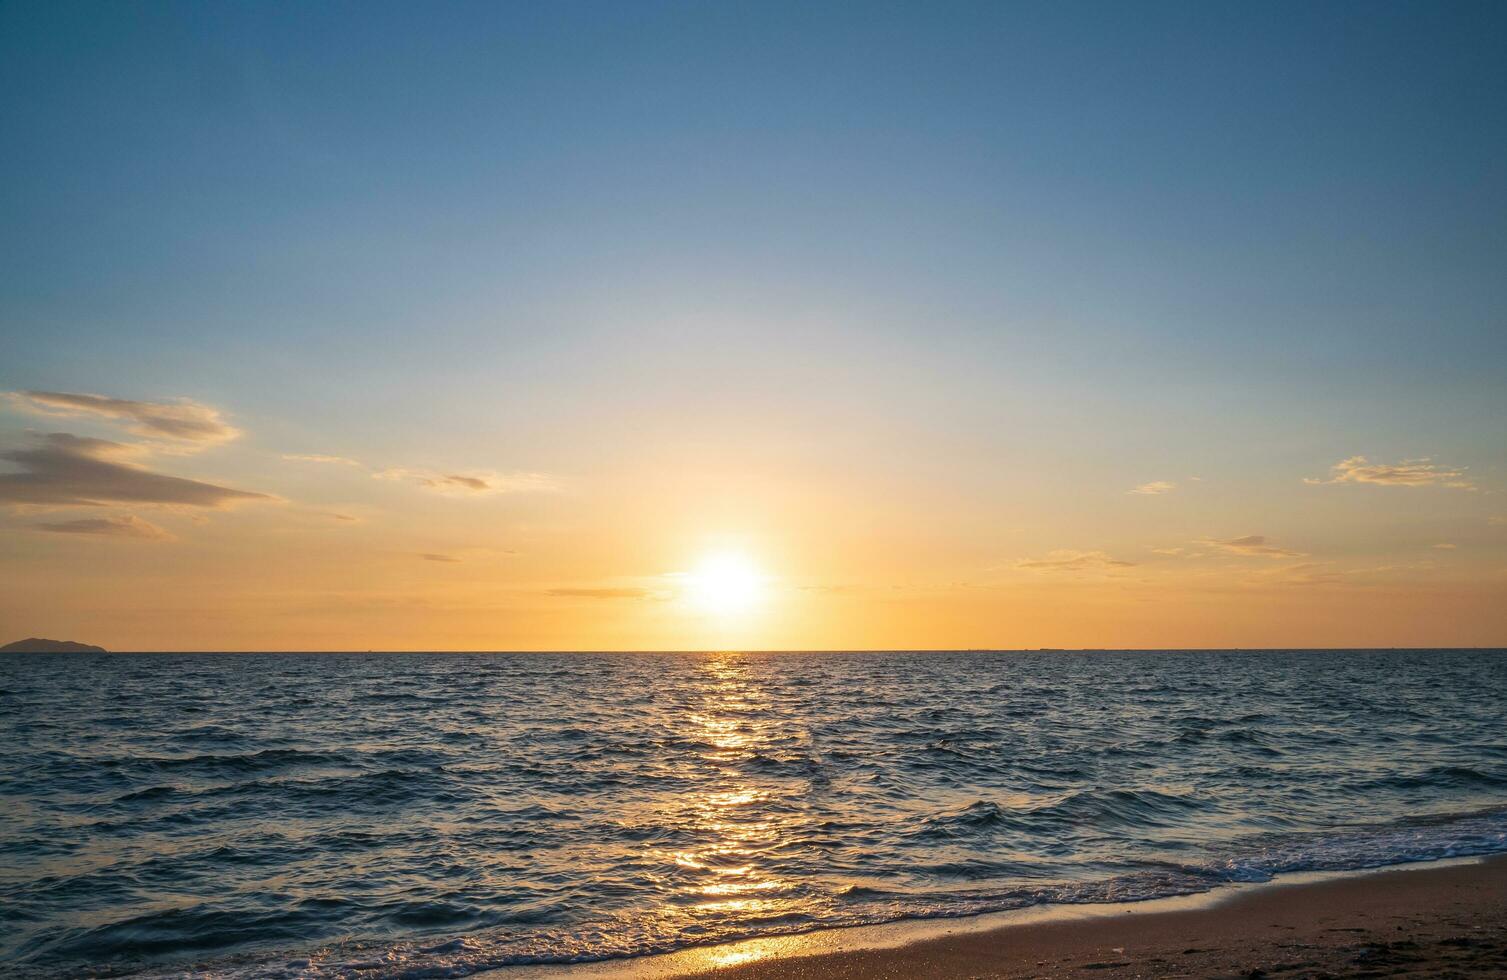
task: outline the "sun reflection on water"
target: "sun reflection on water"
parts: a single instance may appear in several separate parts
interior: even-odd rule
[[[781,790],[749,781],[744,767],[780,742],[802,734],[779,727],[767,692],[752,681],[744,656],[736,654],[708,655],[699,667],[703,683],[699,703],[685,715],[686,732],[697,757],[686,761],[705,778],[705,786],[684,798],[683,824],[702,844],[672,853],[671,861],[688,874],[675,901],[696,920],[783,915],[794,903],[790,884],[772,871],[770,857],[793,831],[793,819],[779,806]]]

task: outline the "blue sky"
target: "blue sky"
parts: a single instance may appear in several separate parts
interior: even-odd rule
[[[96,4],[0,3],[0,387],[211,404],[238,420],[241,453],[321,453],[412,465],[558,473],[602,496],[651,462],[724,488],[779,473],[851,474],[850,495],[900,479],[907,508],[960,509],[986,539],[996,523],[1040,525],[1045,539],[1105,512],[1090,489],[1200,473],[1240,481],[1255,524],[1342,458],[1434,459],[1502,480],[1507,380],[1507,60],[1500,57],[1507,9],[1495,3],[1163,4]],[[286,497],[299,481],[247,455],[215,466]],[[21,441],[37,419],[12,412],[0,434]],[[1385,523],[1398,496],[1360,511]],[[943,484],[929,505],[910,483]]]

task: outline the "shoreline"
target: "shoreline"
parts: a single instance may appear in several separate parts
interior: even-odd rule
[[[873,976],[974,980],[984,977],[1272,976],[1295,977],[1409,975],[1507,976],[1507,853],[1337,872],[1303,872],[1281,875],[1268,882],[1229,884],[1199,894],[1121,903],[1049,905],[957,918],[921,919],[745,940],[640,957],[579,964],[498,967],[474,975],[492,980],[689,980],[708,977],[729,980],[819,980]]]

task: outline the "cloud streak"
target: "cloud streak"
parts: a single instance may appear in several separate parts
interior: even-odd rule
[[[1304,482],[1311,485],[1350,483],[1366,483],[1379,485],[1412,487],[1441,486],[1454,489],[1475,490],[1475,485],[1465,477],[1464,469],[1452,469],[1435,464],[1427,457],[1402,461],[1396,464],[1371,463],[1365,456],[1352,456],[1332,466],[1330,479],[1305,478]]]
[[[40,523],[32,526],[39,530],[55,533],[74,534],[154,540],[171,540],[173,536],[163,528],[134,515],[123,515],[113,517],[93,518],[51,523]]]
[[[1073,572],[1100,571],[1132,567],[1137,563],[1114,558],[1102,551],[1081,551],[1060,549],[1049,552],[1045,557],[1019,560],[1015,564],[1016,568],[1035,571]]]
[[[461,475],[446,475],[421,479],[420,483],[424,486],[440,490],[459,489],[474,492],[488,492],[498,488],[486,478]]]
[[[281,458],[286,461],[350,466],[355,467],[363,466],[359,461],[346,457],[318,454],[283,454]]]
[[[625,588],[557,588],[547,590],[545,594],[552,597],[600,599],[645,599],[650,598],[655,594],[649,590],[641,588],[623,587]]]
[[[426,489],[442,494],[467,496],[505,493],[538,492],[557,489],[556,481],[544,474],[526,472],[522,473],[500,474],[488,471],[475,471],[467,473],[452,473],[396,467],[373,472],[373,477],[378,479],[413,482]]]
[[[1229,539],[1201,539],[1195,543],[1205,547],[1213,548],[1228,553],[1242,556],[1261,557],[1276,559],[1289,559],[1307,557],[1304,553],[1269,545],[1264,535],[1250,535]]]
[[[381,469],[369,467],[359,460],[343,456],[313,453],[282,454],[282,459],[289,462],[345,466],[365,471],[374,479],[399,482],[409,482],[436,493],[454,496],[468,496],[510,493],[554,491],[559,488],[557,482],[546,474],[531,472],[499,473],[488,470],[480,470],[453,472],[400,466]]]
[[[268,495],[157,473],[128,460],[140,449],[110,441],[53,432],[41,438],[35,447],[0,453],[0,458],[23,468],[17,473],[0,473],[0,503],[60,506],[123,503],[174,505],[201,508],[221,508],[242,502],[275,499]]]
[[[1144,495],[1160,495],[1170,493],[1176,489],[1176,484],[1166,481],[1154,481],[1138,486],[1126,492],[1131,494]]]
[[[1334,569],[1331,562],[1300,562],[1295,564],[1278,566],[1270,571],[1260,573],[1268,581],[1279,586],[1295,587],[1337,585],[1344,584],[1347,580],[1348,572]]]
[[[92,394],[28,390],[10,393],[11,399],[28,411],[55,416],[92,416],[121,422],[127,431],[143,437],[165,439],[199,448],[226,442],[240,435],[240,431],[225,422],[218,409],[186,399],[170,402],[144,402]]]

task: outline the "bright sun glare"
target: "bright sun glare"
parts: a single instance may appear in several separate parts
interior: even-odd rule
[[[686,575],[687,595],[698,608],[711,613],[730,614],[746,611],[759,601],[763,591],[764,577],[746,556],[737,552],[722,552],[706,556]]]

